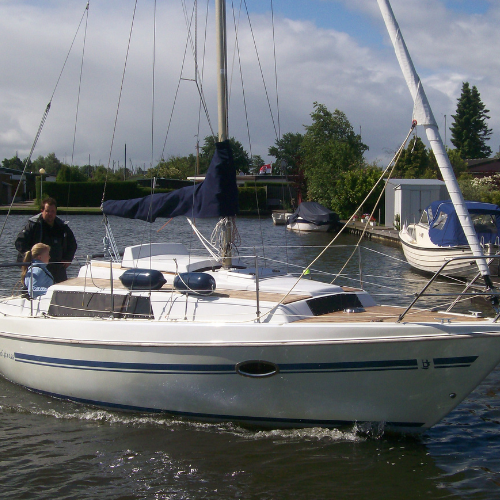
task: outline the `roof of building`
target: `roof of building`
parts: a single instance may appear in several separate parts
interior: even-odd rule
[[[425,186],[439,186],[444,185],[443,181],[436,179],[389,179],[388,183],[396,186],[403,185],[412,185],[416,186],[420,185]]]

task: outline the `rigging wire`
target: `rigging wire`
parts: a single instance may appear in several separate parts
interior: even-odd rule
[[[186,40],[179,78],[174,96],[174,100],[171,111],[168,124],[162,151],[161,158],[164,158],[165,149],[168,138],[171,125],[180,87],[181,83],[183,79],[182,75],[186,61],[187,51],[190,39],[191,24],[193,17],[193,13],[191,16],[191,20],[188,19],[184,8],[184,13],[187,26],[188,30],[188,34]],[[183,8],[185,6],[183,1]]]
[[[84,60],[85,56],[86,40],[87,34],[89,5],[87,3],[86,14],[86,19],[84,32],[82,53],[80,69],[79,82],[77,100],[76,110],[75,115],[75,122],[73,139],[71,161],[71,166],[75,165],[74,164],[74,158],[76,139],[80,100],[83,71]],[[68,186],[67,206],[69,206],[70,199],[71,181],[71,169],[70,171],[70,182]]]
[[[277,137],[278,135],[276,125],[271,105],[268,91],[263,72],[263,70],[258,50],[254,33],[250,17],[246,0],[243,0],[245,7],[249,24],[250,29],[255,50],[257,58],[261,76],[264,88],[269,109],[274,130]]]
[[[125,77],[132,36],[138,0],[135,1],[129,36],[126,53],[119,94],[116,112],[113,131],[108,160],[106,172],[105,181],[103,189],[103,195],[102,199],[101,204],[104,202],[107,184],[109,168],[111,162],[111,158],[114,142],[119,112]]]
[[[244,81],[243,72],[241,61],[241,57],[238,33],[239,19],[237,24],[235,14],[234,3],[231,1],[232,8],[233,20],[235,32],[235,53],[237,53],[242,93],[244,107],[245,119],[249,144],[250,157],[253,158],[251,137],[248,114]],[[264,254],[264,262],[265,260],[265,252],[263,232],[260,210],[256,182],[254,178],[254,188],[256,203],[262,246]],[[240,3],[240,15],[241,13],[241,1]]]
[[[274,11],[273,0],[271,0],[271,14],[272,26],[273,48],[274,63],[275,83],[276,99],[277,117],[278,139],[281,139],[280,118],[279,96],[278,87],[278,77],[277,66],[276,47],[275,34]]]
[[[22,180],[30,161],[40,136],[50,110],[52,102],[54,96],[60,81],[70,54],[84,18],[89,9],[89,2],[87,2],[76,31],[57,80],[48,103],[45,109],[28,156],[24,162],[24,167],[20,177],[21,181]],[[18,183],[6,216],[0,231],[0,239],[3,234],[6,224],[11,212],[14,202],[16,198],[22,182],[18,182]]]
[[[196,81],[197,85],[199,88],[200,99],[199,104],[198,115],[197,138],[199,142],[199,140],[201,121],[201,112],[202,106],[207,114],[207,118],[209,119],[208,111],[206,104],[202,98],[203,92],[202,81],[203,83],[205,64],[206,47],[207,39],[208,24],[209,4],[209,0],[207,0],[206,9],[205,21],[204,40],[202,62],[202,67],[199,82],[197,75]],[[196,73],[198,76],[198,64]],[[211,125],[209,120],[210,130],[212,129]],[[213,130],[212,133],[213,136]]]

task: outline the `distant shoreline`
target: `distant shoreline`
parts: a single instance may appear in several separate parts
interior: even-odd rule
[[[74,215],[101,215],[102,213],[100,207],[62,207],[58,206],[57,211],[59,215],[65,215],[69,214]],[[27,206],[14,206],[9,214],[13,215],[35,215],[41,212],[33,205],[29,205]],[[258,216],[259,212],[255,209],[250,211],[241,211],[239,216]],[[9,206],[0,206],[0,215],[6,215],[9,210]],[[261,210],[259,215],[267,217],[271,215],[271,210]]]

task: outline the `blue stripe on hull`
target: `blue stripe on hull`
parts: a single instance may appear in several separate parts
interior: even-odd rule
[[[437,358],[433,358],[434,367],[438,369],[443,368],[453,368],[470,367],[474,361],[479,357],[477,356],[466,356],[464,357]]]
[[[145,363],[98,361],[48,357],[15,352],[15,361],[23,363],[62,368],[96,371],[136,373],[177,374],[196,374],[213,375],[236,374],[236,364],[185,364]],[[279,372],[291,374],[296,373],[317,373],[385,371],[418,370],[418,359],[408,359],[406,360],[395,360],[321,363],[285,363],[278,365]],[[433,363],[435,369],[470,367],[479,356],[462,356],[464,357],[434,358]]]
[[[235,364],[174,364],[140,363],[80,360],[75,359],[47,357],[14,352],[16,361],[24,363],[72,369],[112,372],[174,374],[190,373],[195,374],[236,374]],[[279,372],[284,373],[349,372],[380,371],[407,370],[418,370],[418,362],[415,358],[411,360],[397,360],[325,363],[305,363],[283,364],[279,365]]]
[[[212,414],[193,412],[187,412],[135,406],[104,402],[53,393],[29,387],[26,388],[40,394],[61,399],[83,404],[91,405],[115,410],[163,414],[178,417],[184,417],[192,419],[200,419],[252,423],[263,425],[267,423],[275,425],[279,424],[291,426],[319,426],[336,427],[346,425],[351,425],[355,423],[362,424],[362,421],[337,420],[311,419],[279,418],[216,414]],[[421,422],[384,422],[386,426],[402,428],[419,428],[425,424]]]

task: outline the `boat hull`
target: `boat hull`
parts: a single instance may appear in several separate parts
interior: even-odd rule
[[[310,330],[312,341],[224,342],[216,341],[188,344],[145,340],[141,343],[120,340],[95,342],[89,339],[68,341],[11,334],[4,331],[0,334],[0,371],[7,379],[33,390],[69,400],[121,410],[163,412],[173,415],[206,420],[226,420],[269,426],[336,426],[353,422],[384,423],[387,427],[402,431],[418,431],[432,426],[464,399],[497,364],[500,357],[500,333],[464,333],[467,328],[441,334],[438,330],[452,327],[437,327],[434,336],[419,335],[419,331],[430,331],[429,326],[395,325],[401,335],[408,326],[411,336],[376,338],[378,330],[371,333],[372,338],[347,338],[355,333],[350,330],[344,336],[342,324],[337,326]],[[276,372],[267,376],[245,374],[239,370],[242,362],[264,362]],[[206,339],[225,338],[225,327],[207,325],[203,330]],[[283,328],[267,331],[286,338],[297,334]],[[177,325],[163,325],[165,336],[170,338]],[[144,330],[139,320],[134,328],[138,338]],[[96,321],[88,321],[86,327],[96,328]],[[42,321],[42,326],[49,327],[52,320]],[[109,320],[99,322],[104,326],[115,323]],[[41,321],[23,320],[38,326]],[[335,333],[345,339],[334,340]],[[383,327],[387,334],[388,324]]]
[[[401,238],[403,251],[406,259],[411,266],[419,270],[431,273],[436,273],[446,261],[456,257],[461,257],[472,256],[470,249],[465,247],[445,248],[435,247],[437,248],[425,248],[412,245]],[[459,276],[468,277],[476,275],[479,271],[474,260],[460,260],[451,263],[444,269],[443,274],[453,276]]]
[[[301,221],[297,221],[287,225],[287,229],[297,232],[328,232],[331,226],[327,224],[323,225],[316,225],[305,221]]]

